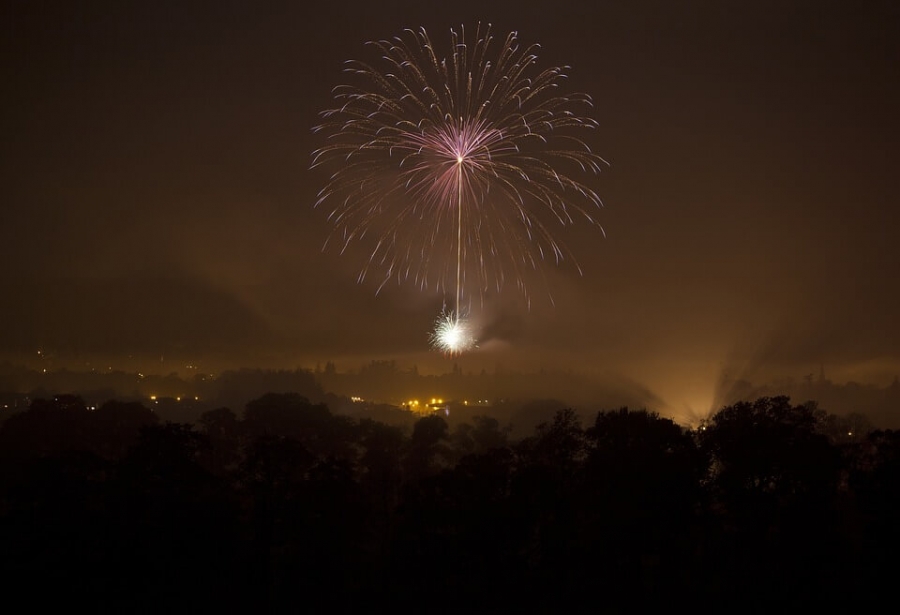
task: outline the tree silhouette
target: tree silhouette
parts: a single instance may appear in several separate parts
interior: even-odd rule
[[[82,397],[71,395],[60,395],[50,399],[38,398],[31,403],[29,409],[8,418],[0,427],[0,452],[6,456],[25,457],[41,457],[58,455],[67,452],[89,450],[86,434],[90,417]]]
[[[130,447],[136,444],[140,435],[140,431],[143,427],[156,425],[159,421],[158,417],[151,411],[138,402],[122,402],[110,399],[90,414],[89,437],[91,449],[107,459],[118,459],[124,456]]]
[[[687,581],[684,575],[694,545],[687,538],[698,523],[696,512],[701,502],[700,482],[707,470],[708,462],[698,450],[692,436],[671,420],[645,410],[635,411],[624,408],[618,410],[598,413],[593,426],[586,430],[587,452],[583,486],[578,493],[578,510],[581,535],[579,556],[583,561],[582,569],[605,583],[610,599],[637,606],[643,600],[641,608],[660,607],[663,600]]]
[[[896,559],[900,543],[900,529],[896,523],[900,515],[900,430],[875,430],[869,434],[858,449],[858,453],[850,469],[849,482],[852,488],[859,516],[857,522],[859,528],[858,541],[859,547],[852,561],[859,573],[859,592],[876,603],[893,596],[897,568]]]
[[[448,465],[450,454],[446,443],[449,439],[447,422],[441,417],[435,414],[420,418],[413,426],[413,431],[407,446],[403,461],[404,475],[408,481],[415,482],[426,476],[432,475]]]
[[[186,609],[199,609],[212,597],[220,594],[219,586],[232,582],[238,563],[242,561],[242,550],[237,541],[237,509],[228,491],[228,485],[208,472],[200,463],[208,441],[189,424],[168,423],[142,427],[138,441],[121,462],[111,488],[111,502],[117,522],[115,530],[121,561],[127,564],[112,578],[126,602],[142,595],[142,608],[150,611],[163,608],[167,604],[177,604]]]
[[[214,473],[221,476],[236,469],[241,457],[242,427],[235,413],[227,408],[218,408],[203,413],[198,422],[209,443],[208,451],[204,459],[205,465]]]
[[[371,522],[376,544],[372,547],[384,556],[388,545],[392,514],[397,504],[400,486],[402,482],[402,458],[405,441],[402,431],[398,428],[364,418],[359,424],[360,442],[363,452],[359,460],[361,471],[360,483],[363,491],[367,496],[371,513]]]
[[[499,421],[495,417],[485,416],[474,416],[471,423],[459,423],[451,436],[451,444],[457,459],[466,455],[477,454],[483,454],[495,448],[505,448],[508,444],[508,436],[510,429],[501,429]]]
[[[315,456],[349,458],[355,455],[350,444],[355,436],[353,422],[350,418],[334,416],[325,404],[313,404],[305,397],[292,393],[278,394],[270,393],[247,403],[242,423],[246,436],[250,440],[263,436],[279,436],[292,438],[300,442]]]
[[[795,604],[813,600],[826,579],[834,578],[837,572],[822,565],[835,550],[843,551],[844,545],[823,540],[822,536],[836,536],[834,506],[841,456],[824,435],[817,433],[817,420],[814,404],[791,405],[788,397],[766,398],[725,407],[713,416],[699,433],[700,445],[713,461],[710,485],[722,533],[715,539],[721,559],[711,573],[710,584],[735,601],[750,604],[774,603]]]
[[[116,519],[106,497],[106,482],[113,469],[109,462],[89,452],[67,451],[53,456],[31,457],[27,462],[0,468],[0,570],[6,604],[29,604],[34,610],[47,611],[60,607],[58,596],[65,596],[68,604],[93,604],[100,608],[110,598],[106,580],[114,577],[119,562],[115,528]]]
[[[496,448],[485,454],[465,456],[457,465],[426,476],[406,486],[398,510],[392,554],[393,578],[388,582],[406,588],[400,606],[401,610],[421,610],[434,595],[441,595],[441,607],[449,612],[464,611],[475,607],[489,611],[509,606],[509,591],[514,591],[517,569],[515,564],[520,526],[516,521],[517,514],[508,498],[514,459],[511,450]]]
[[[526,464],[540,465],[551,469],[562,478],[571,477],[584,459],[586,448],[585,435],[576,412],[569,407],[556,412],[552,421],[538,424],[535,435],[522,440],[517,448]]]
[[[266,435],[257,438],[249,446],[237,474],[247,498],[245,505],[250,525],[252,549],[251,586],[268,611],[284,600],[291,589],[285,586],[285,572],[303,565],[302,545],[307,527],[303,522],[307,500],[307,474],[317,460],[300,442],[292,438]]]
[[[512,480],[510,497],[513,509],[519,511],[520,537],[519,555],[525,580],[527,601],[543,608],[571,608],[574,604],[560,601],[576,595],[576,581],[570,573],[573,554],[577,553],[579,538],[575,505],[575,497],[581,485],[582,466],[586,451],[586,441],[578,416],[572,408],[557,411],[551,422],[543,422],[538,425],[534,435],[521,440],[514,448],[517,459],[517,471]]]

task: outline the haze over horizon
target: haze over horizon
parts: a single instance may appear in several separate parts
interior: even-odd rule
[[[2,125],[0,260],[0,356],[36,364],[38,350],[69,366],[101,363],[179,371],[189,364],[215,371],[231,367],[308,367],[331,359],[346,369],[387,358],[426,371],[517,369],[568,369],[631,380],[653,392],[671,411],[710,409],[723,373],[759,381],[825,372],[831,380],[887,385],[900,374],[900,287],[896,284],[900,123],[900,9],[891,2],[566,2],[336,3],[310,7],[294,2],[160,2],[149,3],[2,3],[1,63],[6,87]],[[365,42],[424,26],[437,45],[447,45],[449,29],[490,22],[498,36],[515,29],[523,43],[540,43],[539,66],[570,65],[569,87],[592,95],[599,128],[590,145],[611,164],[591,185],[605,201],[598,215],[607,237],[579,225],[560,233],[585,273],[550,266],[530,285],[530,309],[514,287],[486,297],[475,315],[482,333],[476,351],[446,358],[428,348],[428,331],[448,296],[392,284],[378,291],[378,280],[356,282],[364,249],[321,250],[329,229],[325,212],[312,207],[327,176],[309,169],[320,111],[328,107],[346,59],[366,56]]]

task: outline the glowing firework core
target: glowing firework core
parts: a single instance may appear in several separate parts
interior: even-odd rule
[[[431,338],[433,347],[448,354],[458,354],[470,349],[476,344],[472,335],[467,321],[457,317],[454,313],[441,315],[436,322]]]

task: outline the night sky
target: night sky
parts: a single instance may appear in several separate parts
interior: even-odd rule
[[[166,373],[196,364],[209,371],[238,366],[307,367],[330,360],[346,370],[378,358],[443,373],[456,363],[463,369],[570,369],[625,376],[648,387],[670,408],[707,408],[722,371],[758,379],[824,372],[833,380],[888,384],[900,371],[900,303],[897,195],[900,191],[900,6],[889,0],[827,1],[405,2],[204,2],[157,0],[150,2],[3,2],[0,14],[3,85],[0,252],[0,353],[34,363],[39,349],[54,365],[138,367]],[[539,66],[570,65],[568,85],[593,96],[599,128],[590,145],[611,164],[591,184],[605,201],[599,216],[607,237],[584,225],[560,232],[584,272],[548,267],[546,286],[535,284],[529,310],[515,288],[488,298],[481,313],[484,338],[478,350],[452,360],[428,349],[428,333],[447,296],[394,284],[376,294],[377,280],[356,283],[364,252],[321,250],[330,227],[314,203],[327,175],[310,169],[311,153],[322,141],[311,131],[340,81],[343,60],[368,56],[364,43],[423,26],[437,45],[446,45],[450,28],[489,21],[498,35],[515,29],[523,43],[540,43]]]

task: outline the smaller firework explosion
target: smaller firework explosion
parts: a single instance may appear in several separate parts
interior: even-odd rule
[[[476,342],[468,322],[465,318],[461,318],[454,312],[445,312],[440,315],[435,323],[435,327],[431,335],[431,346],[449,355],[459,354],[473,348]]]

